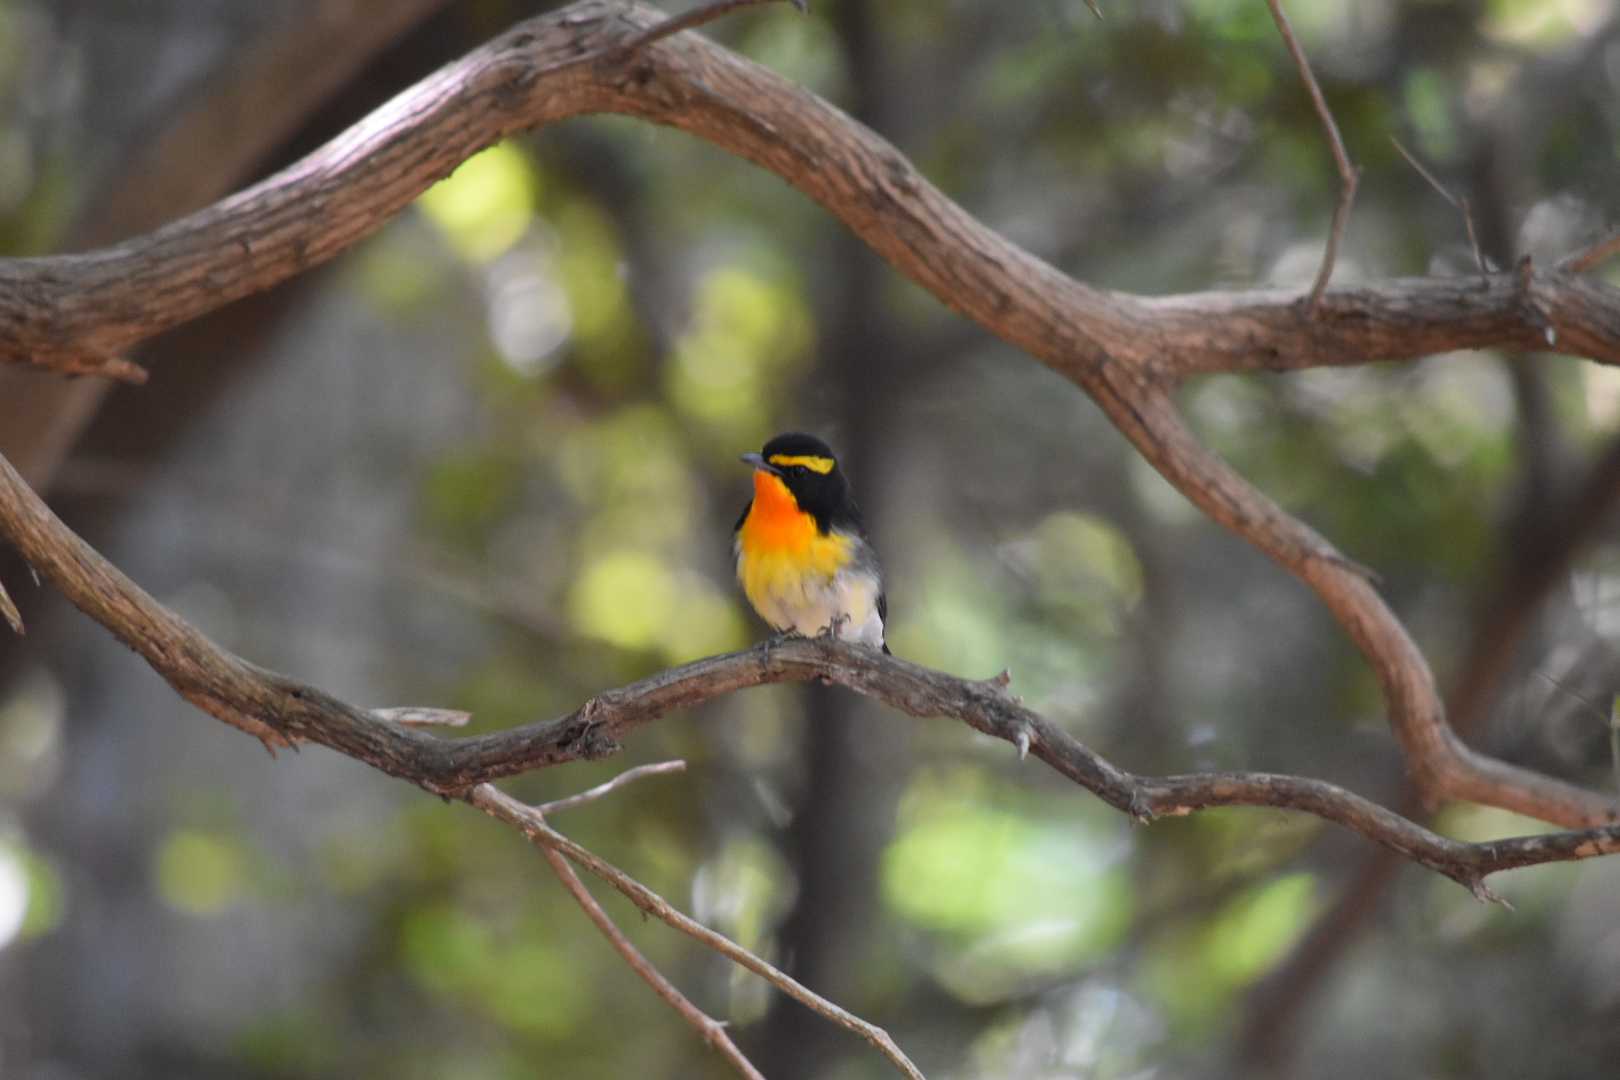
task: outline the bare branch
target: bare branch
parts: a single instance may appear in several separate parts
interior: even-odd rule
[[[763,1075],[750,1063],[727,1033],[724,1025],[696,1006],[660,972],[628,939],[591,895],[562,854],[542,841],[536,844],[565,888],[635,973],[645,981],[689,1024],[742,1075],[753,1080],[764,1080]],[[539,808],[533,808],[537,817],[544,819]]]
[[[1326,136],[1341,182],[1341,189],[1334,211],[1321,265],[1307,299],[1307,310],[1314,313],[1331,278],[1359,181],[1359,174],[1349,157],[1333,116],[1311,68],[1309,61],[1297,40],[1280,0],[1266,0],[1287,49],[1309,94]]]
[[[550,801],[534,808],[543,815],[567,811],[596,800],[637,780],[652,776],[683,772],[686,768],[686,762],[679,759],[633,767],[619,774],[605,782],[578,794]]]
[[[1466,234],[1479,271],[1483,276],[1490,272],[1478,239],[1470,205],[1466,197],[1453,193],[1444,185],[1392,134],[1390,141],[1405,160],[1438,193],[1462,215]]]
[[[1620,293],[1590,278],[1522,268],[1477,282],[1423,279],[1324,294],[1315,319],[1301,320],[1291,295],[1261,292],[1146,299],[1090,289],[999,237],[938,192],[893,148],[834,108],[695,35],[671,38],[624,69],[593,61],[662,19],[647,8],[585,0],[519,26],[403,95],[299,165],[232,199],[150,235],[93,255],[0,263],[0,351],[43,343],[127,342],[306,268],[369,232],[430,181],[494,137],[589,110],[617,111],[682,128],[779,173],[840,216],[860,237],[924,287],[1081,386],[1151,463],[1205,512],[1264,551],[1316,590],[1377,671],[1413,774],[1429,798],[1468,798],[1576,827],[1609,823],[1617,809],[1606,797],[1475,754],[1450,732],[1425,659],[1355,563],[1265,497],[1191,438],[1167,392],[1189,374],[1357,363],[1480,346],[1541,347],[1552,331],[1565,351],[1620,362]],[[666,712],[747,685],[828,675],[827,656],[784,650],[704,661],[601,696],[553,724],[448,743],[377,721],[342,702],[223,653],[162,608],[60,526],[8,468],[0,471],[9,536],[71,598],[149,660],[187,699],[256,736],[317,740],[440,793],[457,794],[482,780],[613,751],[617,735]],[[906,708],[897,683],[877,678],[859,689]],[[1263,804],[1273,793],[1263,785],[1246,788],[1246,798]],[[973,721],[959,702],[938,711]]]
[[[1547,594],[1563,580],[1574,557],[1595,539],[1620,496],[1620,438],[1614,438],[1589,464],[1581,481],[1549,512],[1529,487],[1510,533],[1518,539],[1508,547],[1509,567],[1471,624],[1473,631],[1446,697],[1446,713],[1454,729],[1464,737],[1481,725]],[[1387,848],[1368,856],[1342,886],[1339,894],[1281,964],[1249,993],[1243,1032],[1238,1041],[1244,1061],[1272,1060],[1292,1035],[1333,966],[1356,939],[1401,865],[1399,854]],[[1409,783],[1396,804],[1404,814],[1422,813],[1420,793]]]
[[[691,707],[746,687],[817,680],[840,685],[916,717],[951,717],[1027,752],[1121,811],[1143,821],[1218,806],[1254,805],[1293,809],[1334,821],[1481,894],[1483,876],[1501,869],[1596,856],[1620,850],[1620,825],[1482,844],[1462,844],[1437,835],[1398,814],[1326,782],[1264,773],[1220,773],[1160,778],[1136,776],[1117,767],[1018,702],[1002,678],[965,680],[837,640],[771,640],[746,651],[696,661],[598,695],[565,717],[452,741],[386,722],[303,683],[263,670],[227,652],[164,608],[60,523],[0,457],[0,532],[72,602],[140,655],[188,701],[274,747],[318,742],[437,794],[460,796],[482,781],[614,752],[620,738],[676,709]],[[1414,767],[1432,770],[1442,786],[1469,786],[1511,805],[1535,805],[1552,818],[1594,824],[1620,820],[1616,805],[1600,795],[1471,755],[1434,716],[1427,725],[1398,730]],[[1330,575],[1325,591],[1363,605],[1372,589],[1361,577],[1317,554],[1306,557],[1315,573]],[[1399,662],[1385,681],[1397,704],[1421,707],[1425,688],[1401,686],[1412,670]],[[1399,624],[1358,608],[1365,639],[1396,633],[1412,649]],[[1143,418],[1172,449],[1185,435],[1145,400]],[[1230,480],[1212,472],[1206,488],[1217,502],[1227,494]]]
[[[894,148],[835,108],[696,35],[679,35],[619,66],[600,59],[664,17],[643,6],[586,0],[520,25],[405,93],[311,157],[246,192],[157,232],[91,255],[0,263],[0,358],[28,349],[120,346],[310,267],[364,236],[467,155],[505,134],[590,111],[615,111],[680,128],[774,171],[834,212],[868,245],[945,302],[1046,364],[1091,394],[1140,452],[1192,501],[1314,588],[1379,674],[1397,733],[1428,798],[1472,798],[1575,827],[1608,821],[1613,804],[1588,792],[1491,761],[1461,746],[1449,731],[1426,662],[1393,614],[1344,555],[1286,514],[1191,439],[1160,391],[1193,374],[1356,364],[1469,348],[1543,349],[1551,337],[1564,352],[1620,363],[1620,292],[1591,277],[1533,270],[1472,281],[1421,279],[1323,293],[1313,319],[1301,319],[1294,293],[1213,293],[1150,299],[1090,289],[995,234],[930,185]]]
[[[772,3],[779,0],[714,0],[712,2],[668,19],[641,32],[606,54],[604,59],[618,61],[660,40],[716,20],[738,9]],[[785,0],[803,13],[808,13],[808,0]]]
[[[1371,663],[1381,683],[1389,711],[1389,721],[1404,752],[1412,778],[1428,799],[1459,798],[1486,803],[1570,826],[1597,825],[1620,820],[1620,806],[1597,793],[1486,757],[1462,743],[1449,726],[1426,661],[1406,630],[1363,573],[1314,530],[1289,515],[1196,441],[1167,395],[1153,388],[1145,389],[1118,368],[1104,368],[1090,386],[1097,402],[1151,464],[1212,519],[1238,533],[1311,586]]]
[[[641,909],[761,977],[786,994],[835,1023],[861,1036],[884,1054],[904,1075],[915,1080],[924,1078],[886,1032],[824,998],[728,938],[695,921],[613,865],[549,827],[539,813],[488,784],[479,784],[466,794],[467,801],[493,817],[519,827],[534,844],[565,855],[612,885]]]
[[[1558,270],[1573,273],[1583,273],[1593,269],[1610,258],[1620,253],[1620,233],[1615,233],[1561,260],[1557,265]]]
[[[653,8],[604,0],[582,1],[517,26],[412,88],[309,157],[246,191],[150,234],[83,255],[0,261],[0,360],[48,362],[52,356],[112,355],[149,336],[320,264],[372,232],[471,154],[504,136],[589,112],[616,112],[678,127],[777,173],[845,221],[867,244],[945,302],[1072,379],[1106,361],[1161,380],[1202,372],[1306,367],[1410,358],[1469,347],[1542,347],[1544,328],[1531,323],[1510,283],[1460,291],[1454,281],[1419,279],[1318,295],[1317,319],[1301,322],[1293,292],[1213,292],[1154,300],[1089,288],[997,236],[934,188],[890,145],[823,101],[698,35],[678,36],[615,64],[604,59],[665,19]],[[1576,275],[1544,272],[1537,278],[1538,300],[1566,352],[1620,364],[1620,292]]]

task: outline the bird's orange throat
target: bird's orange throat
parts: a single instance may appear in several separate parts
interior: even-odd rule
[[[814,517],[800,509],[794,497],[779,476],[757,469],[753,474],[754,488],[753,504],[740,530],[740,543],[745,552],[763,554],[785,553],[803,551],[813,544],[819,533]]]

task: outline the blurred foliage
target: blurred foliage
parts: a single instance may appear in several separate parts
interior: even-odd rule
[[[1141,463],[1076,391],[904,284],[782,181],[677,133],[608,118],[575,121],[480,152],[322,278],[273,341],[220,443],[175,443],[152,463],[181,477],[182,505],[242,492],[227,508],[284,553],[335,520],[335,545],[384,581],[365,605],[348,579],[290,600],[301,577],[234,540],[216,577],[218,624],[262,625],[334,687],[471,709],[481,731],[564,713],[600,690],[762,635],[730,580],[729,532],[749,489],[737,456],[783,428],[817,430],[842,448],[886,565],[897,654],[971,677],[1010,669],[1016,693],[1123,766],[1146,773],[1260,767],[1324,777],[1385,800],[1401,775],[1372,674],[1303,588],[1202,518]],[[936,1077],[1202,1075],[1217,1072],[1256,987],[1329,906],[1364,848],[1311,818],[1227,810],[1141,828],[967,729],[865,710],[838,789],[815,788],[816,698],[781,689],[750,691],[637,732],[622,755],[513,781],[535,800],[586,788],[639,761],[680,755],[690,767],[570,814],[559,825],[713,927],[780,963],[830,974],[825,991],[886,1028]],[[374,777],[256,811],[239,775],[166,760],[161,782],[185,794],[51,812],[47,791],[98,791],[128,713],[153,719],[142,744],[177,742],[172,706],[84,696],[132,677],[123,655],[93,677],[40,660],[0,688],[0,947],[67,989],[30,1006],[34,1042],[0,1036],[79,1069],[74,988],[104,981],[92,922],[114,910],[192,1018],[239,1003],[211,1028],[149,1028],[125,1073],[302,1077],[719,1076],[725,1069],[617,959],[519,836]],[[987,223],[1084,281],[1150,292],[1302,283],[1314,274],[1339,179],[1263,0],[1142,0],[1094,21],[1080,0],[1021,5],[824,0],[807,19],[776,9],[742,13],[704,31],[867,119]],[[1534,357],[1472,354],[1285,376],[1198,379],[1182,395],[1198,434],[1269,494],[1371,568],[1446,682],[1525,528],[1522,508],[1561,491],[1620,426],[1620,384],[1612,370]],[[1395,135],[1471,204],[1492,262],[1555,258],[1620,218],[1620,10],[1612,0],[1290,1],[1289,10],[1364,176],[1336,280],[1475,272],[1459,215],[1391,149]],[[1517,909],[1484,908],[1451,882],[1407,871],[1339,983],[1317,997],[1299,1075],[1601,1076],[1615,1059],[1615,871],[1599,863],[1519,872],[1492,883]],[[100,158],[117,133],[93,123],[120,15],[0,2],[0,241],[9,254],[48,248],[84,195],[74,164]],[[1546,665],[1591,701],[1612,696],[1620,547],[1609,532],[1554,600],[1477,738],[1490,751],[1591,784],[1609,783],[1608,728],[1530,676]],[[774,1028],[777,995],[591,884],[640,949],[752,1050]],[[434,21],[393,61],[421,73],[533,7],[482,0]],[[812,880],[797,828],[855,806],[870,816],[823,839],[844,858],[832,886]],[[843,920],[822,958],[793,954],[788,924],[811,894]],[[1533,832],[1536,824],[1494,811],[1448,806],[1436,827],[1466,839]],[[203,563],[188,542],[149,523],[108,529],[164,566]],[[832,1034],[838,1049],[796,1075],[887,1076],[858,1041]],[[250,453],[235,423],[280,407],[285,419]],[[329,419],[353,442],[294,457]],[[277,988],[219,987],[257,963]],[[318,376],[282,370],[333,341]],[[1577,1048],[1527,1056],[1498,1044]],[[287,510],[278,483],[311,501]]]

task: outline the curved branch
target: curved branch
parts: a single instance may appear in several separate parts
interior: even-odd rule
[[[1294,292],[1210,292],[1152,299],[1087,287],[998,236],[938,191],[894,148],[823,100],[694,34],[630,48],[664,20],[654,8],[605,0],[585,0],[525,22],[407,90],[323,148],[256,186],[152,233],[87,254],[0,261],[0,360],[59,365],[114,354],[151,335],[321,264],[376,229],[474,152],[511,134],[590,112],[617,112],[680,128],[777,173],[845,221],[863,240],[951,306],[1072,377],[1107,360],[1167,379],[1197,372],[1292,368],[1410,358],[1461,347],[1547,348],[1620,363],[1620,292],[1561,270],[1542,271],[1526,284],[1510,274],[1470,280],[1416,279],[1324,292],[1315,318],[1305,318]]]
[[[676,709],[692,707],[741,689],[769,684],[818,680],[843,686],[912,716],[951,718],[1013,745],[1140,822],[1223,806],[1264,806],[1297,810],[1336,822],[1489,898],[1483,877],[1499,870],[1620,852],[1620,825],[1479,843],[1453,841],[1363,797],[1323,781],[1268,773],[1221,772],[1162,777],[1137,776],[1111,763],[1007,693],[1007,675],[968,681],[843,641],[775,638],[746,651],[705,658],[599,694],[566,716],[483,735],[448,740],[387,720],[285,676],[266,671],[226,651],[153,599],[63,525],[0,457],[0,530],[36,571],[139,655],[187,701],[274,747],[316,742],[439,795],[466,798],[488,780],[614,752],[620,739]]]
[[[1200,372],[1298,368],[1414,357],[1450,349],[1496,346],[1530,349],[1550,345],[1606,362],[1620,362],[1620,292],[1594,280],[1520,263],[1513,273],[1461,280],[1419,279],[1325,292],[1311,315],[1291,292],[1208,293],[1151,300],[1087,287],[997,235],[933,187],[889,144],[824,101],[696,35],[682,34],[627,51],[663,18],[643,5],[584,0],[513,29],[401,95],[316,153],[252,189],[140,239],[87,255],[0,262],[0,360],[112,354],[149,334],[304,270],[365,236],[468,155],[508,134],[586,112],[616,111],[687,131],[779,174],[842,219],[861,239],[946,303],[1047,364],[1090,393],[1136,448],[1193,502],[1313,587],[1369,660],[1383,684],[1393,727],[1427,798],[1467,797],[1573,827],[1614,821],[1620,809],[1595,794],[1485,758],[1464,747],[1448,729],[1426,660],[1362,573],[1306,525],[1294,520],[1191,438],[1167,394],[1180,379]],[[273,685],[239,661],[213,670],[201,685],[176,686],[197,704],[242,727],[251,714],[231,705]],[[497,772],[473,740],[423,778],[450,791]],[[273,710],[285,736],[312,737],[307,702],[283,687]],[[347,719],[343,737],[409,768],[418,747],[377,748],[363,713]],[[600,700],[574,720],[573,738],[605,751]],[[530,747],[522,768],[578,756],[576,746]],[[646,689],[665,709],[686,703],[684,683]]]

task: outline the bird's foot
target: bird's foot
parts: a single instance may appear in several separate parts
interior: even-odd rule
[[[852,618],[846,613],[841,613],[832,617],[831,622],[815,634],[818,640],[830,640],[839,638],[844,627],[850,624]]]

